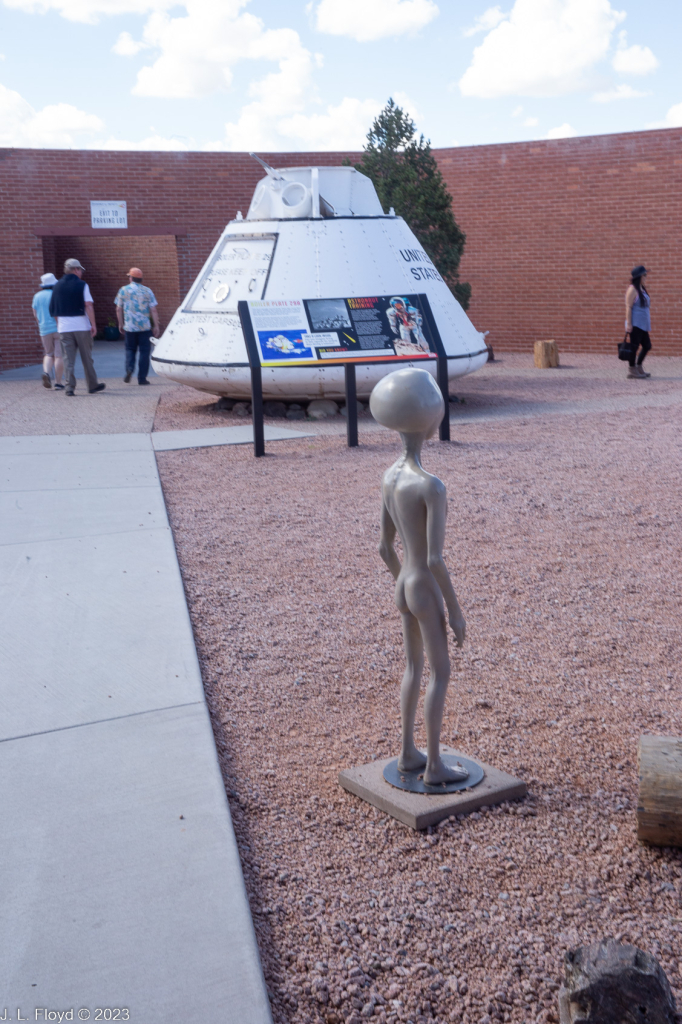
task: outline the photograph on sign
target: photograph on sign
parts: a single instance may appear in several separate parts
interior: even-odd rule
[[[125,229],[128,227],[127,220],[127,205],[126,201],[91,201],[91,228],[110,228]]]
[[[249,311],[263,366],[308,364],[317,362],[394,361],[436,358],[435,347],[425,328],[422,297],[416,293],[384,296],[249,302]]]
[[[344,299],[317,299],[306,301],[306,306],[313,331],[327,331],[342,328],[351,328],[351,323]]]

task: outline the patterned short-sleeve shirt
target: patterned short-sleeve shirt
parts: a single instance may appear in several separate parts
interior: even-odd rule
[[[120,288],[115,299],[115,305],[123,308],[124,331],[135,332],[150,330],[152,325],[150,314],[151,308],[158,305],[152,290],[146,286],[133,282]]]

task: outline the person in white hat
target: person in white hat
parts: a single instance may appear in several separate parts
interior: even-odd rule
[[[64,366],[61,342],[56,319],[48,312],[53,288],[58,283],[55,275],[51,273],[41,275],[41,288],[34,296],[32,302],[33,315],[37,323],[44,351],[42,381],[44,388],[52,389],[52,376],[54,371],[54,387],[58,390],[65,390],[62,381]]]

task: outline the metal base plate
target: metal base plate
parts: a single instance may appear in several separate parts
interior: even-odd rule
[[[440,795],[447,793],[472,789],[482,781],[485,775],[483,767],[473,760],[457,755],[442,753],[442,760],[449,767],[461,766],[469,772],[469,776],[464,780],[432,786],[425,784],[423,780],[424,768],[411,772],[401,772],[398,768],[398,759],[391,760],[384,768],[383,777],[389,784],[399,789],[414,793]]]

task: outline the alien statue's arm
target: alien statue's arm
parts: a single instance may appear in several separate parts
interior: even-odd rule
[[[453,630],[459,647],[463,647],[466,625],[449,573],[442,556],[444,544],[447,507],[446,487],[440,480],[434,479],[426,500],[427,508],[427,535],[428,565],[441,590],[448,612],[450,625]]]
[[[394,542],[396,534],[396,527],[382,497],[381,522],[381,533],[379,551],[381,557],[387,566],[395,580],[397,580],[401,569],[401,564],[394,547]]]

